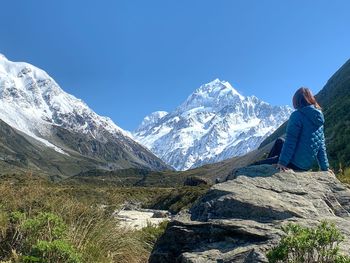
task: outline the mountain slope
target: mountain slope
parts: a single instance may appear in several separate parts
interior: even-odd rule
[[[291,110],[288,106],[279,107],[270,105],[253,96],[249,97],[243,97],[227,82],[217,79],[207,84],[203,85],[190,95],[184,103],[170,113],[156,112],[146,117],[138,129],[132,133],[134,138],[148,148],[164,161],[178,170],[184,170],[201,166],[205,164],[217,162],[236,156],[242,155],[257,148],[261,142],[289,117]]]
[[[100,116],[93,111],[82,101],[63,91],[58,85],[46,72],[27,63],[9,61],[4,56],[0,56],[0,119],[12,127],[60,154],[68,156],[77,155],[94,159],[103,167],[107,169],[138,168],[146,168],[156,170],[168,169],[169,167],[145,148],[134,141],[129,134],[121,129],[108,118]]]
[[[348,60],[328,81],[322,90],[317,94],[317,98],[323,108],[326,121],[325,128],[325,132],[327,143],[329,157],[333,167],[339,167],[339,163],[350,168],[350,110],[350,60]]]
[[[92,169],[95,167],[101,167],[105,164],[91,158],[87,158],[73,152],[69,152],[69,155],[60,153],[49,147],[43,144],[39,141],[13,128],[1,120],[0,121],[0,173],[2,174],[23,172],[22,173],[32,172],[36,174],[43,174],[47,176],[61,177],[75,174]]]
[[[325,118],[325,132],[327,148],[327,151],[330,161],[332,167],[338,168],[340,163],[344,166],[350,167],[350,110],[350,60],[348,60],[327,82],[323,88],[316,96],[317,99],[323,110]],[[284,134],[286,129],[286,122],[260,145],[264,146]]]

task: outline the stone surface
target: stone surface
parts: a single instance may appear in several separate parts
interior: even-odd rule
[[[214,262],[267,262],[265,255],[267,250],[278,243],[282,234],[281,226],[289,222],[298,223],[307,226],[314,226],[323,220],[334,222],[346,238],[341,248],[345,253],[349,253],[350,241],[350,190],[338,181],[332,173],[324,172],[280,172],[268,165],[246,167],[233,172],[227,177],[227,181],[215,185],[191,208],[189,213],[184,213],[169,224],[165,233],[158,241],[153,250],[149,262],[153,263],[172,262],[191,263]]]
[[[164,221],[166,221],[170,220],[170,216],[168,212],[163,210],[152,210],[142,209],[140,210],[124,210],[118,211],[115,215],[116,219],[118,219],[120,227],[121,226],[133,230],[137,229],[141,229],[148,226],[149,225],[157,225]]]

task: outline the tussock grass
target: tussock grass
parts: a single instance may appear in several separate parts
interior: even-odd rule
[[[177,213],[181,210],[185,208],[190,208],[191,205],[202,196],[207,192],[210,186],[208,185],[200,185],[195,187],[187,186],[182,187],[174,190],[168,193],[164,193],[164,194],[156,198],[151,206],[156,209],[168,210],[172,213]]]

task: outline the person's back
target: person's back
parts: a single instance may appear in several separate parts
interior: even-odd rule
[[[326,151],[324,132],[324,117],[320,107],[311,92],[308,88],[300,88],[295,93],[293,97],[293,105],[296,111],[291,114],[288,122],[285,140],[281,138],[277,139],[267,159],[253,163],[253,165],[268,164],[277,164],[277,168],[284,171],[290,168],[296,170],[303,171],[308,170],[312,167],[315,160],[317,160],[321,170],[325,171],[329,170],[329,166]]]
[[[324,120],[323,113],[313,105],[309,105],[300,108],[293,112],[289,120],[287,130],[285,143],[284,143],[281,154],[279,158],[279,164],[286,166],[291,163],[303,170],[307,170],[311,168],[316,159],[317,160],[321,169],[325,171],[328,170],[328,162],[326,154],[324,132]]]

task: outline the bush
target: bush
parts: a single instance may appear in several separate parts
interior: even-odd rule
[[[6,226],[2,228],[3,233],[3,237],[0,241],[0,247],[3,249],[0,258],[10,258],[22,262],[39,262],[46,263],[57,262],[77,263],[81,262],[80,256],[66,238],[67,234],[67,227],[60,216],[50,213],[41,213],[31,218],[27,218],[26,214],[17,211],[10,214],[8,222]]]
[[[29,256],[23,256],[22,258],[24,262],[30,263],[34,262],[47,263],[78,263],[82,262],[80,256],[70,244],[63,240],[59,240],[47,241],[41,240],[36,243],[32,248]]]
[[[303,227],[297,224],[288,224],[284,227],[281,228],[286,235],[281,240],[279,244],[266,254],[270,263],[280,263],[285,262],[302,263],[306,262],[311,263],[350,263],[350,257],[339,255],[339,244],[343,241],[343,237],[338,229],[332,224],[324,221],[315,228],[311,228]]]

